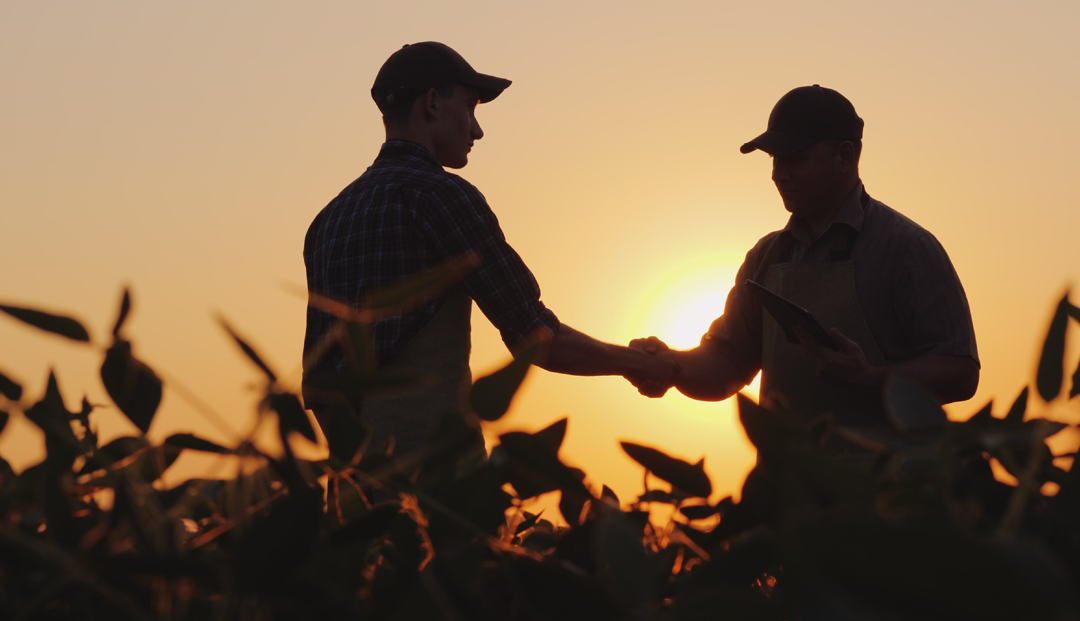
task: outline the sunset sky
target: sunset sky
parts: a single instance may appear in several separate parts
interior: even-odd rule
[[[4,0],[0,13],[0,301],[72,314],[84,320],[98,346],[106,344],[124,284],[133,290],[135,310],[126,330],[140,356],[167,379],[166,395],[151,438],[188,430],[231,443],[171,387],[181,384],[202,397],[239,434],[251,426],[259,376],[212,320],[220,312],[294,385],[298,386],[305,302],[286,287],[304,284],[303,237],[316,213],[372,162],[384,133],[368,91],[381,62],[404,43],[436,39],[456,48],[480,71],[513,79],[512,87],[477,113],[485,134],[460,174],[485,193],[507,237],[541,282],[543,300],[566,324],[616,344],[650,334],[690,347],[719,312],[742,255],[763,235],[784,225],[787,215],[771,182],[768,155],[741,155],[737,147],[764,130],[771,106],[790,88],[817,83],[841,91],[866,121],[861,173],[869,193],[932,231],[947,249],[964,284],[974,317],[983,367],[981,386],[973,401],[949,407],[951,416],[965,418],[994,396],[1000,413],[1030,379],[1053,304],[1080,276],[1080,199],[1076,190],[1080,125],[1080,2],[1055,2],[587,2],[208,2]],[[621,378],[575,378],[534,371],[508,417],[487,429],[492,437],[508,429],[534,430],[569,415],[563,458],[627,498],[641,491],[640,470],[617,448],[620,438],[652,445],[693,462],[703,456],[720,495],[737,491],[754,458],[729,404],[697,404],[678,397],[647,401]],[[28,402],[38,399],[53,365],[72,409],[85,389],[93,403],[109,403],[96,376],[101,354],[0,318],[0,370],[25,384]],[[16,416],[0,438],[0,453],[19,471],[42,457],[41,434]],[[484,374],[509,358],[493,327],[475,313],[473,374]],[[135,430],[116,410],[96,413],[104,440]],[[1078,422],[1077,401],[1050,414]],[[189,463],[187,474],[232,476]],[[1063,451],[1080,443],[1075,434],[1058,442]]]

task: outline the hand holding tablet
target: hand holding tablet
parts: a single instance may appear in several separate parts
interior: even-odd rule
[[[776,320],[784,330],[789,342],[800,343],[792,328],[797,325],[802,327],[807,333],[822,345],[833,351],[840,351],[840,347],[809,311],[789,300],[771,291],[755,281],[747,279],[744,284],[749,289]]]

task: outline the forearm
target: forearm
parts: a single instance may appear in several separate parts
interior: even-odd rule
[[[673,351],[674,358],[682,369],[674,387],[681,393],[695,400],[710,401],[719,401],[730,397],[748,383],[742,380],[734,365],[725,357],[718,352],[707,350],[699,347],[689,351]]]
[[[600,341],[563,324],[550,344],[546,357],[537,365],[548,371],[565,374],[583,376],[594,376],[609,375],[632,376],[643,372],[648,361],[642,352]]]
[[[913,359],[892,365],[874,368],[874,372],[868,383],[872,385],[882,386],[892,376],[902,377],[924,388],[936,397],[942,404],[967,400],[973,396],[978,386],[980,371],[978,363],[968,357],[927,354]]]

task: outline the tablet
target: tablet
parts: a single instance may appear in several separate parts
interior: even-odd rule
[[[776,320],[784,330],[790,343],[796,343],[800,342],[791,328],[796,325],[802,326],[814,339],[824,346],[834,351],[841,350],[836,342],[814,317],[809,311],[789,300],[773,292],[756,282],[749,279],[745,281],[745,286],[749,289]]]

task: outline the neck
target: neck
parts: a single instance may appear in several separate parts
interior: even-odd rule
[[[817,239],[828,229],[839,214],[848,198],[857,186],[860,179],[856,176],[839,186],[837,190],[817,213],[814,217],[808,217],[804,218],[812,239]]]
[[[430,137],[427,133],[415,131],[410,127],[386,127],[386,141],[396,139],[410,141],[424,146],[427,150],[433,154],[435,153],[434,144]]]

